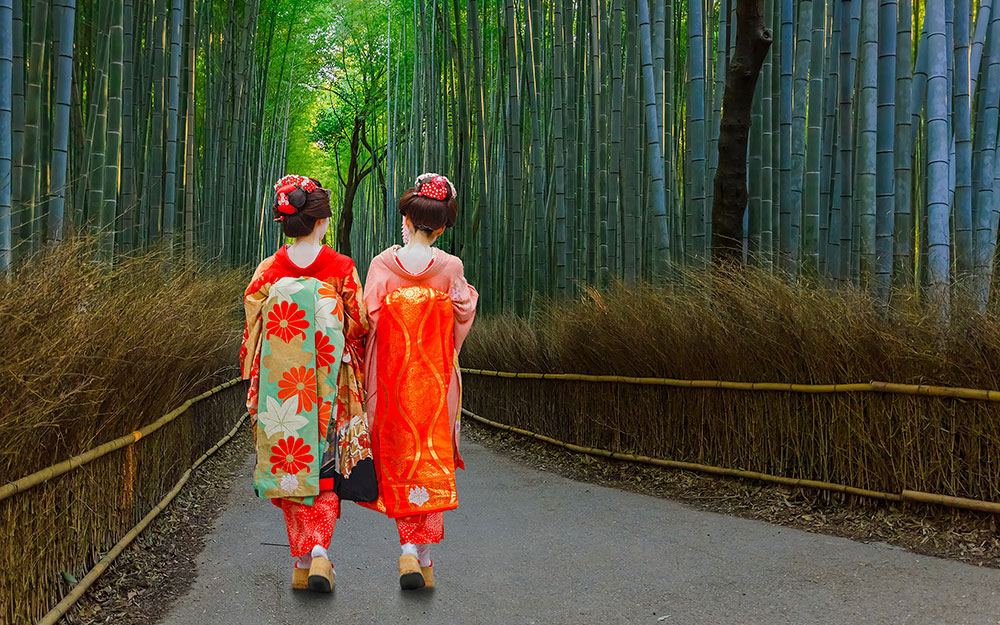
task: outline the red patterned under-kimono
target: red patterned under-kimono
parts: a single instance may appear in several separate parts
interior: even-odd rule
[[[365,338],[368,332],[368,319],[361,285],[353,260],[324,245],[314,261],[307,268],[293,264],[284,246],[259,265],[245,293],[246,324],[240,358],[243,379],[251,380],[247,403],[248,410],[255,416],[257,412],[260,377],[260,357],[263,325],[262,314],[271,286],[282,278],[314,277],[337,292],[344,304],[345,318],[344,328],[345,349],[338,376],[335,433],[346,430],[352,417],[364,414],[362,362]],[[332,472],[346,461],[350,464],[361,460],[369,452],[351,445],[351,441],[345,437],[340,439],[340,447],[324,456],[321,469],[320,494],[315,497],[311,506],[286,499],[272,499],[284,512],[292,555],[296,557],[309,553],[314,545],[329,546],[337,519],[340,515],[340,500],[334,492]]]
[[[367,342],[365,362],[368,417],[379,484],[379,500],[370,506],[396,520],[401,543],[439,543],[443,536],[443,511],[458,507],[454,470],[465,467],[459,452],[461,382],[457,356],[474,320],[478,294],[465,280],[462,260],[435,248],[431,263],[417,275],[406,270],[396,257],[397,246],[386,250],[371,262],[364,290],[372,335]],[[453,284],[458,284],[462,300],[453,302],[448,294]]]

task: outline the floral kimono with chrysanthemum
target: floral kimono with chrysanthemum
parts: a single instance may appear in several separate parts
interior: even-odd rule
[[[253,416],[257,458],[254,485],[259,497],[270,499],[284,511],[293,556],[303,555],[315,544],[329,544],[340,509],[340,498],[369,501],[378,496],[364,404],[362,362],[368,325],[361,285],[352,260],[324,246],[314,262],[305,268],[293,264],[284,247],[260,264],[245,294],[246,323],[241,358],[243,377],[251,382],[246,406]]]

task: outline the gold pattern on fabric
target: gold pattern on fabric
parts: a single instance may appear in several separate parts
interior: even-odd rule
[[[447,405],[447,394],[454,357],[453,304],[447,295],[428,287],[412,286],[399,289],[386,296],[381,319],[375,338],[379,355],[378,379],[379,395],[374,435],[381,496],[387,514],[394,517],[457,508],[457,494],[454,481],[455,459]]]

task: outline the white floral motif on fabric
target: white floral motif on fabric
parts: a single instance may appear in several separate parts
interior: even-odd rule
[[[418,486],[409,488],[408,498],[409,502],[417,506],[423,506],[430,498],[428,491],[424,487]]]
[[[260,425],[264,430],[266,436],[270,438],[276,434],[285,436],[298,434],[299,429],[308,424],[308,420],[298,413],[298,398],[293,396],[282,402],[272,396],[266,396],[266,410],[258,414],[257,418]]]
[[[269,300],[274,299],[280,302],[292,303],[292,296],[302,290],[304,287],[302,283],[294,278],[285,277],[280,279],[271,287]]]
[[[316,302],[315,313],[316,328],[323,329],[342,327],[344,319],[341,301],[336,297],[322,297]]]
[[[286,474],[281,477],[279,484],[281,489],[287,492],[292,493],[298,489],[299,485],[299,479],[295,476],[290,474]]]

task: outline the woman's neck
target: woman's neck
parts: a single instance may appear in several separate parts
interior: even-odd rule
[[[424,248],[428,249],[432,247],[435,242],[437,237],[432,234],[422,230],[416,230],[410,234],[408,243],[403,248],[409,250]]]
[[[302,237],[297,237],[287,250],[289,257],[297,266],[306,267],[313,263],[319,255],[323,245],[323,235],[316,233],[312,233]]]
[[[432,246],[437,237],[421,230],[417,230],[410,235],[408,243],[398,251],[397,256],[400,262],[407,271],[414,274],[418,274],[427,269],[433,257],[434,250]]]

